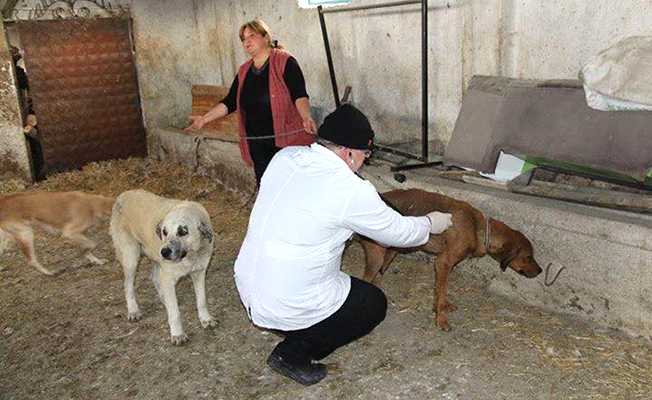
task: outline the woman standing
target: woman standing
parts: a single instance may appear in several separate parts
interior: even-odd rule
[[[236,111],[238,114],[241,155],[248,165],[253,165],[258,185],[267,166],[274,155],[280,148],[293,145],[308,145],[314,142],[316,126],[311,116],[309,101],[302,72],[296,60],[272,41],[269,27],[261,20],[253,20],[242,25],[238,30],[245,52],[252,58],[241,65],[234,79],[228,94],[219,104],[202,116],[191,116],[193,123],[185,130],[192,132],[199,130],[207,123]]]

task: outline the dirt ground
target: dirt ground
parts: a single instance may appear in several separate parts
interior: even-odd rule
[[[210,212],[216,235],[215,250],[207,279],[208,308],[221,324],[215,329],[203,330],[197,318],[191,280],[183,279],[177,289],[183,322],[191,341],[181,347],[171,346],[165,311],[149,278],[149,264],[142,261],[137,280],[137,295],[144,319],[136,323],[127,322],[121,269],[114,259],[106,224],[89,235],[101,243],[95,255],[113,260],[102,266],[91,265],[74,246],[39,232],[37,236],[37,252],[44,265],[61,273],[52,278],[28,266],[16,249],[5,253],[0,259],[0,399],[193,399],[197,398],[240,399],[646,399],[652,398],[652,355],[649,343],[590,326],[575,318],[546,312],[490,294],[474,279],[472,262],[459,266],[450,278],[450,298],[459,308],[448,315],[454,330],[445,333],[435,329],[431,308],[433,283],[432,258],[422,255],[397,257],[381,286],[391,300],[387,318],[373,333],[327,357],[330,374],[318,385],[305,388],[271,371],[264,362],[279,337],[251,325],[241,307],[232,276],[232,267],[244,235],[251,205],[246,196],[224,191],[207,177],[192,174],[178,165],[135,159],[88,165],[84,170],[57,175],[28,189],[81,190],[115,196],[125,189],[141,187],[167,197],[185,198],[201,202]],[[343,270],[359,277],[365,257],[356,242],[344,253]],[[1,193],[24,189],[19,182],[0,183]]]

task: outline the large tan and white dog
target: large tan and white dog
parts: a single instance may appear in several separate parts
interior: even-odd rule
[[[213,232],[209,215],[203,206],[197,202],[185,201],[164,198],[143,190],[129,190],[118,196],[114,206],[110,224],[110,233],[115,247],[117,260],[122,264],[125,280],[124,285],[129,321],[140,321],[141,315],[134,293],[134,282],[137,268],[142,252],[153,261],[152,278],[160,298],[166,307],[171,334],[171,342],[176,346],[189,340],[182,327],[175,289],[176,283],[181,277],[190,274],[194,285],[199,319],[204,328],[218,325],[207,309],[205,290],[205,276],[213,250]]]
[[[54,275],[54,273],[41,265],[35,254],[33,226],[37,226],[49,233],[60,235],[86,250],[85,255],[90,261],[96,264],[102,264],[106,261],[93,256],[92,251],[96,246],[95,242],[83,235],[86,230],[104,220],[109,218],[115,198],[74,191],[68,192],[30,191],[10,194],[0,198],[0,255],[10,244],[12,239],[16,241],[27,258],[30,265],[47,275]]]

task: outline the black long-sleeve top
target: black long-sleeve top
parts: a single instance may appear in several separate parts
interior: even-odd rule
[[[266,136],[273,135],[273,122],[270,102],[269,81],[269,58],[261,68],[257,69],[252,65],[244,79],[244,84],[241,94],[241,106],[245,113],[245,126],[248,136]],[[294,57],[289,57],[287,61],[283,76],[293,102],[302,97],[308,97],[305,86],[305,81],[300,66]],[[226,105],[229,113],[236,111],[237,107],[236,102],[239,83],[237,73],[228,94],[221,102]]]

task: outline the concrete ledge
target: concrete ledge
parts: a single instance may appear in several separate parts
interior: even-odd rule
[[[487,283],[491,291],[550,310],[573,314],[589,319],[597,325],[613,328],[650,339],[652,335],[652,297],[649,293],[652,282],[652,216],[643,215],[515,194],[436,178],[428,175],[428,169],[405,171],[407,179],[404,183],[395,182],[388,166],[365,166],[361,174],[381,191],[396,188],[418,188],[443,194],[466,201],[481,211],[523,232],[533,243],[536,259],[544,270],[539,277],[529,280],[509,271],[503,273],[496,262],[489,257],[464,261],[456,273],[471,274]],[[544,285],[545,269],[551,263],[549,281],[562,266],[567,267],[552,286]]]
[[[157,148],[150,153],[160,159],[174,160],[207,175],[212,177],[222,184],[226,189],[248,193],[252,193],[256,186],[255,177],[252,169],[242,160],[237,142],[229,142],[208,138],[202,138],[182,132],[180,129],[172,127],[159,127],[148,130],[150,134],[156,139],[151,142],[156,143]]]
[[[534,279],[526,279],[509,270],[503,273],[496,262],[489,257],[464,261],[454,272],[469,274],[487,285],[491,291],[549,310],[577,315],[589,320],[596,325],[618,329],[631,334],[652,339],[652,296],[648,293],[652,283],[652,216],[624,212],[510,193],[436,178],[428,169],[405,171],[407,182],[399,183],[394,180],[388,165],[376,164],[363,167],[361,175],[370,181],[381,191],[397,188],[418,188],[443,194],[466,201],[481,211],[523,232],[533,243],[536,259],[544,270],[550,265],[550,280],[562,266],[567,267],[552,286],[544,285],[544,273]],[[157,138],[159,158],[171,158],[210,175],[232,190],[250,192],[255,186],[253,173],[242,160],[236,143],[207,139],[197,142],[194,138],[174,128],[160,128],[151,131]]]

